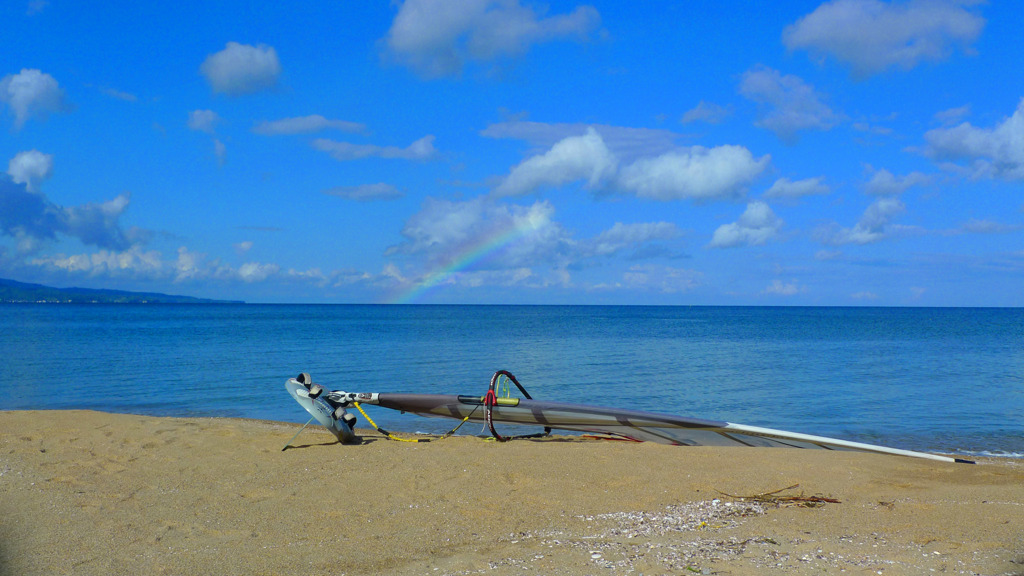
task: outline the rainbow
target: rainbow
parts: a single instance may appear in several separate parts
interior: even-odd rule
[[[455,275],[532,232],[536,228],[528,221],[521,225],[517,225],[508,230],[487,236],[480,242],[465,249],[447,264],[437,268],[427,274],[410,288],[391,299],[388,303],[397,304],[407,304],[412,303],[433,288]]]

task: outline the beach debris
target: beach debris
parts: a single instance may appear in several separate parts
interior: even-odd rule
[[[772,504],[778,507],[784,507],[795,506],[811,508],[823,506],[828,503],[842,503],[837,499],[820,495],[815,495],[807,496],[802,492],[798,495],[783,495],[781,493],[799,488],[799,483],[794,485],[776,490],[747,496],[743,496],[730,494],[716,490],[720,494],[727,497],[744,502],[758,502],[764,504]]]
[[[611,513],[579,517],[588,522],[599,522],[608,526],[604,531],[593,536],[597,538],[615,537],[628,539],[639,538],[644,539],[672,532],[692,532],[738,526],[740,518],[763,515],[765,511],[761,502],[724,502],[716,500],[680,504],[667,506],[663,512],[648,512],[640,511]]]

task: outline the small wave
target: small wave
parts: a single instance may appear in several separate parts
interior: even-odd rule
[[[960,450],[955,453],[961,455],[980,457],[1005,458],[1014,459],[1024,459],[1024,453],[1018,452],[1009,452],[997,450],[982,450],[978,451],[966,450]]]

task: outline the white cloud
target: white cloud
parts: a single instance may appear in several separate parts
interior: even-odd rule
[[[935,119],[944,125],[953,125],[971,114],[971,105],[965,105],[960,107],[944,110],[939,112],[934,115]]]
[[[984,234],[999,234],[1015,232],[1022,229],[1022,226],[1016,225],[1009,225],[989,220],[976,219],[972,218],[966,222],[957,230],[952,233],[961,233]]]
[[[735,199],[743,196],[746,187],[763,172],[771,159],[768,155],[755,159],[746,147],[725,145],[713,148],[676,146],[674,140],[679,136],[669,131],[636,129],[597,125],[554,124],[520,121],[493,124],[480,133],[484,136],[498,138],[517,138],[547,148],[517,165],[495,190],[495,195],[508,196],[530,193],[543,186],[559,186],[582,180],[592,190],[614,189],[641,197],[665,201],[688,199],[703,200]],[[631,159],[624,167],[624,159]]]
[[[136,102],[138,99],[136,95],[107,87],[99,88],[100,92],[110,97],[128,102]]]
[[[204,132],[213,136],[216,130],[216,125],[222,121],[217,113],[211,110],[193,110],[189,115],[187,125],[191,130]],[[211,141],[214,155],[217,159],[218,165],[223,166],[226,161],[226,146],[219,138],[211,137]]]
[[[555,209],[547,200],[527,205],[508,204],[487,195],[464,201],[454,201],[426,198],[419,212],[408,219],[402,230],[403,242],[388,249],[386,255],[407,257],[413,264],[412,269],[421,271],[400,283],[436,285],[443,284],[464,286],[521,284],[527,281],[536,286],[569,285],[571,281],[568,270],[576,266],[587,267],[604,264],[599,259],[611,258],[628,250],[640,251],[646,245],[675,239],[683,234],[673,223],[661,222],[623,224],[619,223],[589,239],[576,240],[554,219]],[[681,289],[681,273],[660,278],[660,284]]]
[[[226,148],[222,141],[217,138],[213,138],[212,141],[214,149],[214,154],[216,157],[220,166],[223,166],[226,161]]]
[[[792,143],[796,141],[799,132],[805,130],[829,130],[840,122],[842,118],[823,102],[813,87],[794,75],[782,75],[779,71],[759,65],[743,74],[739,93],[752,101],[771,107],[763,113],[754,125],[773,131],[783,142]]]
[[[863,76],[880,72],[893,67],[910,69],[925,61],[938,61],[948,58],[956,44],[967,50],[980,34],[986,20],[968,8],[979,3],[975,0],[911,0],[904,2],[884,2],[877,0],[835,0],[821,5],[814,11],[786,28],[783,33],[783,43],[790,49],[804,49],[821,58],[831,56],[850,65],[856,75]]]
[[[547,149],[568,138],[586,135],[590,130],[595,130],[609,151],[621,161],[629,161],[637,158],[661,154],[676,148],[676,142],[682,135],[663,129],[637,128],[594,124],[568,123],[546,123],[522,120],[512,120],[491,125],[480,132],[481,136],[492,138],[508,138],[524,140],[533,146],[543,149]]]
[[[445,282],[454,285],[462,287],[477,288],[485,286],[500,286],[505,287],[509,286],[522,285],[528,280],[534,277],[533,271],[525,266],[506,270],[472,270],[462,271],[447,278]]]
[[[504,204],[483,196],[467,201],[448,201],[428,197],[419,212],[408,219],[402,230],[403,242],[388,249],[387,254],[419,255],[425,257],[431,266],[448,266],[474,252],[500,252],[500,257],[492,258],[491,267],[506,268],[536,265],[540,263],[554,261],[564,254],[570,244],[568,236],[561,226],[553,221],[554,209],[550,202],[542,201],[526,206]]]
[[[160,278],[166,274],[167,269],[159,252],[153,250],[145,251],[136,245],[126,250],[120,251],[102,250],[89,254],[45,256],[31,259],[30,264],[44,269],[59,271],[70,274],[83,274],[89,276],[125,277],[132,278]]]
[[[584,39],[599,26],[600,16],[592,6],[579,6],[570,14],[546,16],[528,7],[521,6],[518,0],[464,0],[457,2],[442,0],[407,0],[402,3],[385,40],[388,54],[397,61],[412,68],[428,78],[458,74],[468,60],[489,61],[502,57],[517,56],[527,52],[532,45],[561,38],[575,38]]]
[[[818,240],[828,244],[838,245],[851,244],[863,245],[873,243],[903,233],[910,232],[914,228],[893,224],[893,220],[905,211],[905,206],[898,198],[879,198],[868,207],[856,225],[851,228],[839,228],[835,226],[827,226],[819,229],[816,234]]]
[[[243,256],[249,252],[254,245],[252,241],[243,241],[233,245],[237,254],[240,256]]]
[[[726,248],[744,245],[762,245],[776,237],[784,224],[765,202],[755,201],[748,204],[744,212],[736,222],[720,226],[714,233],[711,241],[708,246],[714,248]]]
[[[678,149],[652,158],[643,158],[625,167],[620,171],[617,183],[624,190],[643,198],[664,201],[688,199],[695,200],[729,200],[741,198],[747,186],[763,172],[771,159],[768,155],[755,159],[748,149],[741,146],[725,145],[709,149],[699,146]]]
[[[252,131],[257,134],[268,135],[281,135],[308,134],[330,129],[356,133],[363,132],[367,127],[363,124],[340,120],[328,119],[320,115],[310,115],[310,116],[287,118],[271,121],[264,121],[253,127]]]
[[[12,182],[26,185],[28,191],[33,192],[38,191],[38,185],[52,176],[53,166],[53,156],[34,149],[17,153],[9,162],[7,174],[11,176]]]
[[[280,267],[275,264],[264,264],[256,262],[247,262],[238,268],[237,274],[240,279],[246,283],[261,282],[272,276],[276,275],[280,271]]]
[[[714,103],[709,103],[701,100],[696,107],[684,113],[681,119],[681,123],[686,124],[694,122],[704,122],[712,124],[716,124],[721,122],[732,113],[730,109]]]
[[[632,267],[623,275],[621,284],[612,286],[602,285],[595,288],[623,288],[655,291],[668,294],[688,292],[702,285],[703,273],[698,271],[673,267],[653,265],[638,265]]]
[[[893,134],[894,130],[888,127],[871,124],[867,122],[855,122],[850,126],[856,131],[873,135],[884,136],[888,136]]]
[[[38,14],[42,12],[49,4],[49,0],[29,0],[28,5],[26,11],[26,15],[33,16]]]
[[[379,200],[392,200],[400,198],[405,195],[394,186],[386,183],[373,184],[354,186],[340,186],[322,191],[325,194],[356,201],[365,202]]]
[[[393,146],[359,145],[320,138],[313,141],[312,145],[315,149],[329,153],[337,160],[344,161],[374,157],[392,159],[428,160],[437,156],[438,152],[433,145],[434,135],[428,135],[414,142],[408,148],[401,148]]]
[[[150,282],[192,283],[214,281],[222,283],[241,283],[252,284],[276,280],[287,281],[300,281],[306,284],[314,282],[322,286],[330,282],[340,285],[344,282],[372,281],[375,277],[369,274],[343,270],[326,275],[315,269],[304,271],[289,270],[284,273],[277,264],[251,261],[235,267],[184,246],[179,247],[169,259],[156,250],[144,250],[137,244],[123,250],[102,249],[92,253],[39,256],[27,261],[27,265],[51,272],[58,272],[66,276],[81,276],[129,279]],[[243,257],[253,243],[247,241],[235,245],[235,249]]]
[[[776,279],[760,293],[763,295],[769,295],[792,296],[803,292],[806,290],[795,281],[786,283],[778,279]]]
[[[927,175],[917,171],[901,176],[896,176],[885,169],[879,169],[873,173],[872,178],[865,184],[865,190],[868,194],[877,195],[897,195],[902,193],[913,186],[926,185],[931,182],[932,178]]]
[[[765,193],[764,198],[787,199],[801,198],[805,196],[829,194],[830,188],[823,183],[824,177],[816,177],[796,181],[792,181],[788,178],[779,178]]]
[[[91,203],[80,206],[63,207],[52,203],[43,194],[30,191],[26,184],[17,184],[3,176],[0,180],[0,206],[5,207],[0,212],[0,231],[18,241],[21,251],[28,252],[39,248],[39,242],[54,239],[59,234],[77,238],[83,243],[105,249],[122,250],[132,245],[143,231],[137,230],[124,230],[118,221],[130,203],[127,192],[99,205]]]
[[[194,110],[189,113],[187,125],[190,130],[205,132],[212,135],[215,131],[215,126],[221,119],[217,113],[211,110]]]
[[[966,122],[952,128],[940,128],[929,131],[924,135],[927,145],[925,153],[933,159],[943,161],[967,161],[975,177],[1001,178],[1007,180],[1024,180],[1024,99],[1022,97],[1014,114],[991,128],[978,128]]]
[[[617,221],[611,228],[602,232],[597,236],[583,243],[582,251],[587,255],[606,256],[653,241],[672,240],[682,235],[682,231],[673,223],[665,222],[641,223],[624,224]]]
[[[173,265],[174,275],[174,282],[180,282],[190,280],[199,279],[207,275],[207,266],[204,262],[205,258],[205,254],[200,253],[188,250],[188,247],[180,246],[177,252],[177,258]]]
[[[234,42],[228,42],[224,50],[209,55],[200,67],[200,72],[206,77],[214,92],[235,96],[256,92],[272,88],[277,84],[281,71],[280,63],[275,48],[260,44],[259,46],[245,45]]]
[[[571,181],[585,180],[590,188],[594,189],[615,172],[616,160],[604,143],[601,137],[592,127],[582,136],[569,137],[557,143],[547,152],[527,159],[513,168],[508,176],[493,192],[498,196],[515,196],[527,194],[545,186],[561,186]]]
[[[7,105],[14,116],[14,130],[20,130],[26,121],[33,117],[43,119],[47,117],[49,113],[64,112],[69,108],[65,98],[64,92],[53,77],[36,69],[23,69],[17,74],[9,74],[0,79],[0,101]]]

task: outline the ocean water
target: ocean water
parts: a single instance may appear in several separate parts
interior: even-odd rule
[[[535,398],[644,410],[763,426],[917,450],[1024,457],[1024,309],[568,306],[180,305],[46,305],[0,304],[0,409],[89,409],[150,415],[242,417],[304,423],[308,416],[286,393],[283,382],[304,371],[329,388],[357,392],[409,392],[483,394],[495,369],[511,370]],[[381,426],[404,431],[444,432],[455,423],[367,407]]]

